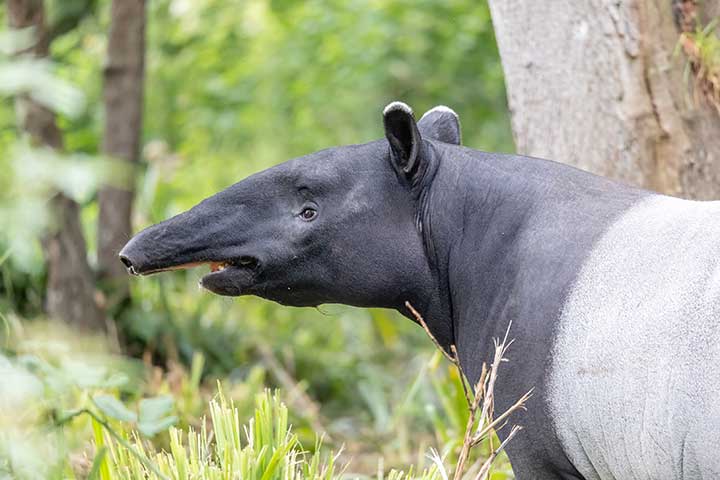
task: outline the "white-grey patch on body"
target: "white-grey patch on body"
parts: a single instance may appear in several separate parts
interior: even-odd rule
[[[549,405],[555,428],[569,458],[586,479],[720,479],[720,202],[695,202],[657,195],[643,200],[620,217],[601,238],[588,257],[563,307],[549,375]]]

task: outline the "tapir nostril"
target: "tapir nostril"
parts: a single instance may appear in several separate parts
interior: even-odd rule
[[[250,256],[243,256],[238,259],[237,264],[240,266],[247,268],[254,268],[257,266],[258,262],[259,261],[255,258]]]
[[[131,268],[132,267],[132,263],[128,257],[124,255],[120,254],[119,257],[122,262],[127,268]]]
[[[119,257],[122,262],[126,267],[129,273],[133,275],[137,275],[137,272],[134,267],[130,259],[126,256],[120,253]]]

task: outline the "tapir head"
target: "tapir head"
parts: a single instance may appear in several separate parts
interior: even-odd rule
[[[410,107],[395,101],[383,111],[386,139],[363,144],[332,148],[291,160],[251,176],[208,198],[189,210],[137,234],[120,252],[120,258],[132,274],[143,275],[204,264],[211,265],[211,272],[202,278],[200,285],[218,295],[255,295],[288,305],[307,306],[329,303],[397,308],[398,304],[411,296],[418,283],[433,281],[418,221],[422,192],[431,180],[435,142],[460,143],[460,131],[457,116],[447,107],[435,107],[416,124]]]

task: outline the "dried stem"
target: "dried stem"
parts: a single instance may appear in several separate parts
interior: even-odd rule
[[[478,445],[490,436],[493,432],[501,430],[507,423],[510,416],[515,412],[525,408],[525,404],[532,395],[532,389],[525,394],[504,412],[496,416],[494,412],[494,402],[495,384],[497,380],[500,364],[506,361],[505,355],[513,340],[508,340],[511,323],[508,327],[502,340],[494,339],[494,354],[492,362],[489,368],[483,363],[479,379],[474,388],[474,396],[470,395],[469,381],[460,363],[457,349],[454,344],[450,345],[450,354],[442,347],[432,333],[422,317],[408,301],[405,305],[423,328],[431,340],[447,359],[457,367],[469,410],[469,415],[466,425],[463,441],[452,480],[461,480],[466,473],[466,465],[472,448]],[[490,472],[491,467],[500,452],[504,450],[509,441],[523,428],[514,424],[505,440],[496,449],[490,443],[490,454],[481,466],[474,480],[486,480]]]
[[[473,404],[473,399],[470,394],[468,387],[468,382],[467,377],[463,369],[459,360],[459,355],[456,347],[453,343],[450,347],[453,356],[455,360],[455,364],[459,372],[462,387],[464,392],[465,398],[469,408],[471,408]]]
[[[480,404],[484,397],[482,393],[482,385],[484,385],[487,377],[487,371],[484,364],[480,379],[476,385],[475,390],[475,395],[470,406],[469,416],[466,426],[463,442],[454,475],[453,480],[460,480],[465,469],[465,464],[469,456],[470,450],[473,446],[473,428],[476,422],[478,412]],[[481,421],[482,424],[482,416]]]
[[[459,361],[447,352],[439,343],[435,337],[431,332],[424,319],[415,308],[411,305],[409,301],[405,301],[405,305],[420,324],[423,328],[431,340],[435,345],[443,354],[446,358],[454,364],[459,366]]]
[[[473,446],[478,444],[490,433],[494,430],[496,431],[501,429],[503,427],[497,427],[502,423],[514,412],[521,409],[525,409],[525,404],[532,395],[533,391],[532,389],[526,393],[508,409],[502,414],[497,417],[491,422],[477,432],[473,439]]]
[[[504,450],[505,447],[509,442],[523,427],[516,425],[512,427],[512,428],[506,439],[499,445],[497,449],[493,449],[490,454],[486,460],[483,464],[475,478],[475,480],[486,480],[490,472],[491,467],[499,453]]]

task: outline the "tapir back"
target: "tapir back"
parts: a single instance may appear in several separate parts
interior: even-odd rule
[[[720,202],[694,202],[656,195],[645,198],[616,220],[591,251],[563,307],[549,378],[550,407],[558,436],[570,460],[586,479],[672,479],[720,478],[720,270]]]

